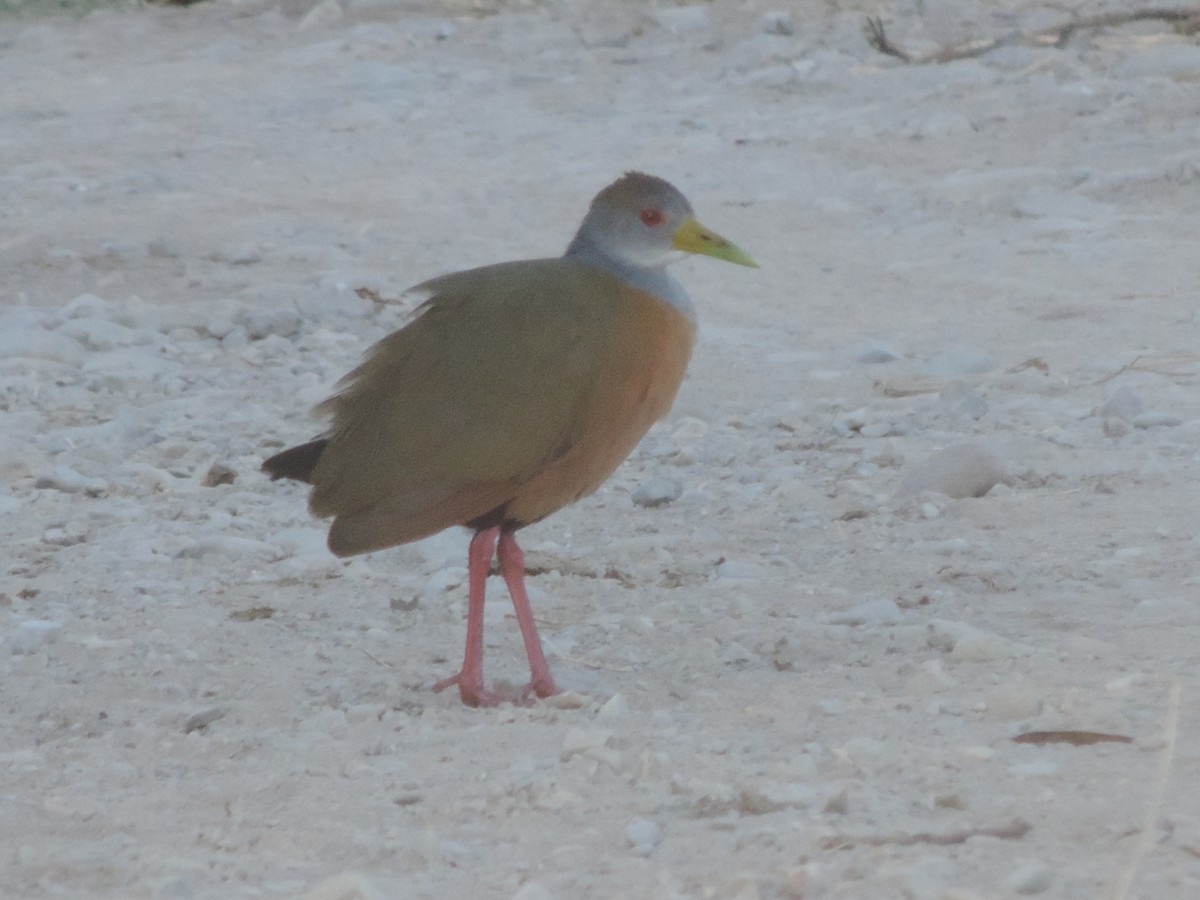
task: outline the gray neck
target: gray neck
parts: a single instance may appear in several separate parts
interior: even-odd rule
[[[665,266],[657,267],[638,266],[627,262],[615,259],[598,247],[581,232],[575,238],[566,250],[565,257],[581,261],[611,274],[633,287],[646,292],[662,300],[674,308],[695,325],[697,319],[694,305],[681,283],[667,273]]]

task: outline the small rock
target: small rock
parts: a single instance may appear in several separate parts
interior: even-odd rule
[[[1182,424],[1182,420],[1178,417],[1155,411],[1147,411],[1134,417],[1132,423],[1136,428],[1145,429],[1156,427],[1175,427]]]
[[[1047,760],[1038,760],[1027,763],[1020,763],[1012,765],[1008,768],[1009,773],[1015,776],[1024,777],[1046,778],[1057,776],[1061,770],[1061,766],[1057,763]]]
[[[12,655],[28,655],[34,653],[42,647],[55,641],[63,627],[62,623],[48,620],[26,620],[18,625],[10,634],[6,643],[9,651]]]
[[[674,34],[700,30],[708,27],[710,22],[709,10],[703,5],[695,4],[655,9],[649,12],[650,21]]]
[[[25,358],[47,360],[74,366],[82,365],[86,357],[86,351],[80,343],[68,335],[39,328],[21,329],[19,326],[15,328],[0,327],[0,359],[17,358]]]
[[[66,493],[83,493],[92,497],[102,496],[107,490],[107,485],[104,481],[87,477],[65,465],[56,467],[44,471],[35,478],[34,488],[56,490]]]
[[[978,420],[986,414],[989,408],[987,401],[981,393],[970,383],[962,380],[956,380],[947,385],[939,393],[938,400],[942,410],[953,417],[974,420]]]
[[[835,417],[831,426],[835,432],[842,436],[848,436],[853,433],[859,432],[868,422],[868,412],[864,407],[856,410],[845,412]]]
[[[145,340],[144,333],[107,319],[96,317],[83,317],[85,318],[70,319],[57,329],[57,333],[65,334],[78,342],[90,351],[109,352],[119,348],[131,346]]]
[[[229,247],[215,250],[206,257],[211,261],[235,266],[247,266],[262,263],[263,257],[262,249],[253,245],[244,245],[240,247]],[[337,6],[336,0],[326,0],[310,11],[310,15],[320,9],[332,6]]]
[[[821,699],[813,703],[811,708],[813,712],[828,716],[839,716],[844,710],[844,703],[836,699]]]
[[[1118,419],[1127,422],[1132,422],[1134,418],[1146,411],[1145,405],[1139,394],[1130,385],[1121,385],[1112,391],[1106,399],[1096,410],[1096,415],[1108,419]]]
[[[629,714],[629,710],[628,703],[621,693],[615,694],[599,708],[595,717],[599,720],[613,720],[622,718]]]
[[[364,876],[354,873],[342,873],[322,881],[302,896],[300,900],[382,900],[382,895]]]
[[[644,818],[638,818],[629,823],[624,831],[625,838],[633,853],[640,856],[649,856],[661,841],[661,829],[654,821]]]
[[[906,687],[909,692],[918,695],[941,692],[953,687],[956,682],[944,670],[939,659],[925,661],[919,665],[906,681]]]
[[[1007,879],[1007,884],[1010,889],[1019,894],[1030,895],[1041,893],[1048,889],[1054,880],[1054,870],[1043,863],[1035,861],[1031,861],[1021,864]]]
[[[985,696],[988,717],[1004,721],[1031,719],[1041,713],[1044,705],[1043,699],[1035,691],[1025,684],[1018,683],[998,686]]]
[[[591,698],[584,694],[575,691],[567,690],[538,701],[539,706],[552,709],[569,710],[582,709],[590,704]]]
[[[41,539],[43,543],[53,546],[68,547],[87,542],[87,532],[58,526],[49,528],[44,531]]]
[[[797,783],[783,783],[765,779],[753,779],[737,784],[739,812],[750,815],[761,815],[786,808],[806,808],[815,801],[815,791],[806,785]]]
[[[1012,657],[1014,650],[1013,645],[1005,639],[993,633],[979,631],[960,638],[955,644],[951,654],[952,659],[963,662],[989,662]]]
[[[733,560],[723,560],[716,566],[716,574],[721,578],[733,580],[752,580],[760,577],[762,573],[758,566]]]
[[[865,343],[860,350],[856,358],[858,362],[866,364],[880,364],[894,361],[901,358],[902,354],[899,350],[884,342],[872,340]]]
[[[671,433],[671,439],[675,446],[681,448],[691,448],[701,443],[707,435],[709,430],[708,424],[700,419],[692,417],[682,418]]]
[[[903,613],[894,601],[888,598],[872,598],[859,603],[849,609],[826,616],[826,621],[830,624],[854,626],[895,624],[903,621]]]
[[[633,503],[638,506],[648,508],[653,508],[666,505],[676,500],[681,496],[683,487],[679,479],[663,476],[654,476],[641,483],[634,491],[632,497]]]
[[[793,16],[789,12],[778,10],[764,13],[759,21],[759,31],[766,34],[781,36],[789,36],[795,33],[795,24]]]
[[[993,487],[1007,477],[1007,467],[1004,461],[989,449],[974,443],[962,443],[945,448],[912,468],[902,481],[897,491],[898,496],[932,491],[953,498],[965,498],[982,497]]]
[[[982,662],[1011,657],[1017,649],[1015,645],[998,635],[983,631],[968,624],[941,619],[931,619],[927,625],[927,643],[932,648],[950,652],[952,659],[962,662]]]
[[[183,727],[183,733],[188,734],[194,731],[202,731],[209,725],[225,716],[224,710],[217,708],[211,708],[194,715],[189,718]]]
[[[560,758],[561,762],[567,762],[577,755],[581,755],[604,760],[613,752],[608,749],[608,744],[612,737],[613,732],[605,729],[590,729],[574,728],[569,731],[564,738],[560,751]]]
[[[201,484],[205,487],[213,487],[224,485],[233,484],[237,478],[236,471],[231,467],[222,463],[214,463],[207,472]]]
[[[927,501],[918,507],[918,511],[923,518],[930,520],[938,518],[942,514],[942,510],[941,506],[931,501]]]
[[[421,591],[421,596],[428,599],[436,599],[447,593],[460,587],[466,582],[468,573],[466,567],[456,566],[449,566],[434,573],[426,582]]]
[[[1133,429],[1130,423],[1120,418],[1104,418],[1102,428],[1104,436],[1111,438],[1118,438],[1123,437],[1131,433]]]

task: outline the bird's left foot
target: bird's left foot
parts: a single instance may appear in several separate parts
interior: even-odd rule
[[[532,703],[532,697],[546,698],[560,694],[561,690],[557,686],[552,677],[548,676],[533,679],[521,692],[521,701],[525,704]]]
[[[452,686],[458,685],[461,700],[465,706],[480,708],[496,707],[503,703],[508,702],[520,705],[524,703],[524,697],[513,694],[505,694],[485,688],[481,679],[464,678],[461,672],[435,683],[433,690],[436,694]]]

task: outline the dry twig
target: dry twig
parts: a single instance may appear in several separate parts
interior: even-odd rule
[[[1098,743],[1108,742],[1131,743],[1133,738],[1125,735],[1113,734],[1089,731],[1066,730],[1064,731],[1039,731],[1027,732],[1014,736],[1011,740],[1016,743],[1033,744],[1039,746],[1055,743],[1065,743],[1074,746],[1086,746]]]
[[[1004,825],[992,827],[976,827],[941,833],[918,832],[914,834],[899,832],[888,835],[871,835],[861,836],[835,835],[825,838],[820,842],[824,850],[848,849],[856,845],[877,846],[893,845],[904,846],[923,844],[942,846],[962,844],[975,837],[988,837],[1006,840],[1020,840],[1033,828],[1030,824],[1018,818]]]
[[[1160,21],[1168,23],[1179,33],[1188,35],[1200,32],[1200,8],[1160,9],[1152,8],[1126,12],[1114,12],[1074,18],[1050,29],[1027,33],[1015,31],[993,38],[976,38],[943,47],[926,54],[913,53],[903,48],[888,36],[880,17],[867,17],[864,26],[865,37],[869,45],[882,54],[892,56],[910,64],[942,63],[981,56],[999,47],[1021,44],[1062,48],[1077,31],[1116,27],[1138,21]]]
[[[1190,354],[1139,355],[1129,363],[1094,382],[1095,386],[1104,384],[1127,372],[1135,371],[1144,372],[1177,378],[1193,377],[1198,373],[1193,370],[1180,371],[1179,367],[1199,362],[1200,358]]]

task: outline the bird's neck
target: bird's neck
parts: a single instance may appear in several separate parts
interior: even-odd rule
[[[665,265],[656,267],[642,266],[612,256],[599,247],[585,235],[578,234],[566,250],[565,258],[578,260],[612,275],[633,287],[651,294],[676,309],[694,324],[697,320],[694,305],[683,286],[666,271]]]

